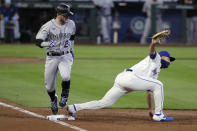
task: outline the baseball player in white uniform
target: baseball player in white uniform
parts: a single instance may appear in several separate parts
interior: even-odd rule
[[[73,62],[74,55],[73,52],[74,43],[75,31],[76,29],[74,21],[70,20],[69,16],[73,15],[73,12],[70,11],[70,7],[64,3],[60,3],[56,8],[57,14],[56,18],[49,21],[41,27],[36,37],[36,45],[42,48],[46,47],[47,54],[45,68],[45,84],[49,97],[50,95],[51,101],[51,109],[53,114],[57,114],[58,112],[57,99],[57,95],[55,95],[56,81],[59,70],[62,80],[62,88],[61,99],[59,103],[60,108],[61,107],[65,107],[67,103],[69,93],[70,83],[70,77],[71,69]]]
[[[146,38],[147,39],[150,33],[151,29],[151,21],[152,23],[151,19],[152,15],[151,14],[151,8],[153,4],[163,4],[163,0],[146,0],[143,6],[142,12],[146,13],[147,17],[145,22],[144,31],[141,38],[140,43],[143,44],[147,44]],[[161,31],[161,27],[162,23],[161,14],[159,10],[157,10],[156,13],[156,30],[157,32]]]
[[[137,64],[128,69],[125,69],[124,71],[117,75],[113,86],[105,95],[101,100],[91,101],[86,103],[69,105],[67,109],[70,115],[73,119],[74,121],[75,117],[75,113],[78,111],[88,109],[99,109],[103,108],[108,107],[115,103],[119,98],[132,91],[149,91],[153,93],[155,106],[155,110],[152,119],[156,121],[172,121],[173,119],[172,117],[168,117],[163,114],[163,100],[164,102],[163,83],[158,80],[157,80],[159,72],[160,72],[160,68],[168,68],[171,62],[175,60],[175,58],[171,57],[169,53],[166,51],[162,51],[158,53],[156,52],[155,47],[155,46],[159,43],[153,40],[150,46],[149,56],[148,56]]]
[[[98,27],[100,30],[101,34],[103,38],[103,42],[106,43],[110,43],[111,41],[111,33],[112,23],[111,8],[115,7],[114,6],[113,0],[93,0],[93,2],[99,10],[98,9],[99,13],[99,17],[98,15],[99,19],[98,18],[99,22]]]

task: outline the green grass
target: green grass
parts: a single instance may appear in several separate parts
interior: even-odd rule
[[[71,79],[71,88],[69,100],[69,104],[85,102],[102,98],[107,91],[113,86],[113,82],[117,74],[125,69],[130,67],[138,62],[148,54],[148,47],[113,46],[77,46],[75,48],[75,56],[76,58],[73,65]],[[197,104],[196,100],[197,96],[197,80],[196,82],[197,74],[197,47],[158,47],[157,51],[166,50],[170,51],[172,55],[176,57],[178,60],[171,64],[170,68],[166,70],[162,70],[158,79],[164,83],[165,99],[164,104],[164,108],[169,109],[197,109]],[[39,64],[12,64],[0,65],[0,98],[12,101],[18,104],[30,107],[49,107],[49,99],[44,86],[44,63]],[[26,57],[41,58],[45,57],[45,50],[32,45],[0,45],[0,57]],[[146,93],[139,91],[137,92],[132,92],[121,98],[111,107],[115,108],[147,108],[146,99]],[[61,79],[58,75],[57,86],[57,93],[60,97],[61,89]],[[187,58],[196,58],[193,60],[187,60]],[[181,58],[186,58],[183,60],[179,59]]]

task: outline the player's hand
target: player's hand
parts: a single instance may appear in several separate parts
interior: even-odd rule
[[[49,43],[50,48],[51,47],[54,47],[56,44],[57,43],[53,40],[52,39]]]
[[[151,120],[153,119],[154,111],[152,110],[149,111],[149,116]]]
[[[152,44],[157,45],[155,44],[160,44],[160,41],[152,39]]]

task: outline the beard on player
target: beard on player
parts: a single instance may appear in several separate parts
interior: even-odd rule
[[[57,14],[56,21],[59,23],[57,24],[64,25],[68,19],[68,16],[64,16],[61,14]]]

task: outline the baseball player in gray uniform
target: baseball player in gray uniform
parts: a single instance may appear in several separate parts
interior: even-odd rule
[[[99,109],[111,106],[113,104],[121,97],[130,92],[135,91],[148,91],[153,92],[154,99],[155,105],[155,111],[153,116],[152,119],[156,121],[171,121],[174,119],[171,117],[167,117],[167,116],[163,114],[163,100],[164,102],[163,83],[158,80],[157,80],[159,72],[160,72],[160,68],[168,68],[171,62],[175,60],[175,58],[171,57],[168,51],[162,51],[158,53],[156,52],[155,47],[155,46],[161,42],[159,42],[152,40],[152,42],[150,46],[149,56],[148,56],[137,64],[133,66],[130,68],[124,70],[124,71],[117,75],[113,86],[105,95],[101,100],[97,100],[84,103],[80,104],[77,104],[69,105],[67,109],[72,119],[70,117],[70,120],[75,120],[75,114],[77,111],[91,109]]]
[[[163,0],[146,0],[143,6],[142,12],[146,13],[147,17],[145,22],[144,31],[141,38],[140,43],[143,44],[147,44],[146,38],[147,39],[150,33],[151,29],[151,8],[153,4],[163,4]],[[162,23],[161,14],[159,10],[157,10],[156,13],[156,28],[157,32],[161,31],[161,25]]]
[[[56,8],[57,14],[56,18],[49,21],[41,27],[41,28],[37,34],[36,39],[36,45],[40,47],[41,48],[46,47],[47,54],[45,68],[45,84],[49,97],[50,95],[51,101],[51,109],[53,114],[57,114],[58,112],[57,99],[58,99],[56,94],[55,93],[57,75],[59,70],[62,80],[62,88],[61,99],[58,106],[62,107],[62,108],[66,106],[68,98],[70,85],[70,77],[71,69],[73,62],[74,55],[73,52],[74,43],[75,31],[76,29],[74,21],[70,20],[69,16],[73,15],[73,12],[70,11],[70,7],[64,3],[60,3]]]
[[[115,7],[114,6],[113,0],[93,0],[93,2],[99,10],[97,11],[99,11],[98,18],[99,16],[98,23],[99,23],[98,26],[100,27],[98,27],[100,31],[101,36],[102,34],[103,42],[106,43],[110,43],[111,41],[111,33],[112,23],[111,8]]]

